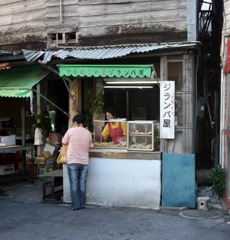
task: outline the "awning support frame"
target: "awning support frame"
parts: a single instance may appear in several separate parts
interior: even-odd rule
[[[75,102],[76,104],[76,101],[71,94],[68,86],[66,82],[67,80],[70,84],[72,81],[74,81],[69,78],[65,76],[63,76],[62,79],[66,88],[68,92],[68,94],[71,98],[74,104]],[[40,64],[44,67],[48,69],[53,72],[59,76],[59,72],[50,66],[45,64],[41,61],[39,59],[38,63]]]
[[[59,110],[63,113],[64,113],[68,118],[69,114],[59,107],[54,103],[44,96],[43,94],[39,93],[34,89],[33,90],[34,92],[38,94],[44,99]]]
[[[43,63],[41,63],[43,62],[39,60],[38,63],[42,65],[44,67],[55,73],[59,76],[59,72],[50,66]],[[73,81],[69,78],[65,76],[63,77],[66,81],[71,82]]]

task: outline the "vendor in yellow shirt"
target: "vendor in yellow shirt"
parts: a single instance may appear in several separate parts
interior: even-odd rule
[[[108,140],[109,136],[111,138],[114,144],[118,144],[119,143],[119,139],[126,137],[126,122],[119,121],[115,122],[111,122],[113,121],[107,123],[103,130],[102,135],[104,141]],[[109,108],[105,111],[106,117],[106,119],[109,121],[114,119],[118,119],[115,111],[113,108]]]

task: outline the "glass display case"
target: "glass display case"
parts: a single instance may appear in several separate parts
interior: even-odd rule
[[[128,121],[120,119],[115,120],[109,120],[111,121],[103,120],[94,120],[94,131],[93,135],[95,148],[112,148],[125,150],[146,151],[159,151],[159,122],[155,121],[145,121],[141,120],[137,121]],[[115,142],[109,137],[103,140],[102,133],[105,127],[108,122],[115,124],[119,123],[125,125],[126,133],[126,137],[117,137],[117,142]]]
[[[109,136],[105,140],[102,136],[102,133],[106,125],[109,123],[115,126],[121,124],[123,125],[121,126],[125,126],[125,130],[127,129],[127,123],[126,119],[115,119],[113,120],[108,120],[110,121],[104,120],[95,120],[93,121],[94,125],[94,134],[93,132],[94,144],[95,148],[108,148],[123,149],[127,149],[127,131],[125,131],[125,135],[124,137],[117,137],[115,141]]]
[[[146,151],[154,151],[154,131],[156,127],[155,125],[155,121],[129,121],[127,127],[127,132],[128,136],[127,139],[127,150]]]

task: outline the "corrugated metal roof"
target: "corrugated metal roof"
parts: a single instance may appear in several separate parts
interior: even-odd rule
[[[198,42],[177,42],[175,43],[146,44],[130,45],[124,45],[96,47],[78,47],[70,49],[62,49],[54,51],[38,51],[22,50],[24,56],[28,62],[32,62],[38,60],[38,59],[42,61],[42,63],[46,63],[50,61],[53,57],[63,59],[70,58],[96,60],[109,59],[123,57],[135,53],[142,53],[149,52],[157,50],[169,49],[178,48],[189,48],[189,47],[193,48],[197,46]]]

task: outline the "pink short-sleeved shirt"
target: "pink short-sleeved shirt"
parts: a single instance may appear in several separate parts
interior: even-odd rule
[[[89,149],[92,142],[92,136],[90,132],[86,129],[82,127],[73,127],[69,129],[68,129],[62,140],[63,145],[64,144],[68,144],[67,153],[68,164],[75,163],[84,164],[88,165],[89,163]]]

